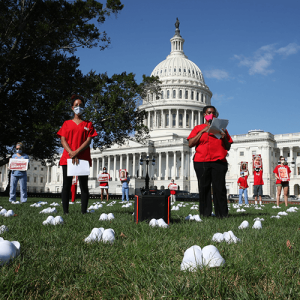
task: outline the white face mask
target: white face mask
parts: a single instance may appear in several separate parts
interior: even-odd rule
[[[84,112],[84,108],[78,106],[74,108],[74,112],[76,115],[80,115]]]

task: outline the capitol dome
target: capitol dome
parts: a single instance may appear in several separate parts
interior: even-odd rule
[[[147,111],[147,116],[145,120],[145,124],[150,130],[150,135],[152,139],[161,138],[169,133],[179,137],[186,137],[190,130],[196,125],[203,123],[203,116],[202,112],[204,107],[211,104],[212,93],[209,88],[205,83],[203,75],[199,67],[193,62],[188,59],[183,50],[183,45],[185,41],[180,34],[178,18],[175,24],[175,35],[170,39],[171,45],[171,51],[169,55],[153,69],[151,76],[158,76],[161,82],[161,91],[159,95],[149,91],[147,95],[143,100],[143,104],[138,108]]]

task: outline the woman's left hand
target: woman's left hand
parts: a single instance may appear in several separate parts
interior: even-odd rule
[[[222,139],[226,137],[225,129],[222,128],[221,132],[220,130],[221,137]]]

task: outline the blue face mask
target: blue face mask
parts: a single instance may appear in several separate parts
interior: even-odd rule
[[[20,153],[18,154],[22,153],[22,151],[20,148],[20,150],[16,150],[16,153]]]
[[[84,108],[78,106],[74,108],[74,112],[76,115],[80,115],[84,112]]]

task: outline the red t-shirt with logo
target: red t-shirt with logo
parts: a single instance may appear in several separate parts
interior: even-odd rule
[[[90,121],[83,121],[77,125],[74,121],[70,120],[65,121],[60,129],[56,134],[60,137],[65,137],[66,141],[71,149],[73,151],[77,150],[87,139],[89,137],[94,137],[98,135]],[[88,147],[78,154],[77,158],[89,161],[91,167],[92,163],[90,153],[90,147]],[[60,160],[60,165],[67,165],[67,159],[71,159],[68,153],[64,148],[63,154]]]
[[[248,176],[243,176],[245,177],[240,177],[237,182],[238,183],[240,184],[239,189],[248,188],[248,185],[247,180]]]
[[[264,185],[263,176],[263,170],[258,171],[258,172],[254,170],[253,174],[254,176],[254,185]]]
[[[288,174],[292,173],[291,172],[291,171],[289,167],[290,166],[285,165],[281,166],[283,165],[277,165],[274,170],[273,173],[277,174],[279,177],[279,171],[278,169],[282,167],[285,167],[287,170]],[[281,184],[282,182],[281,180],[277,179],[276,182],[276,184]],[[289,177],[287,181],[284,182],[286,182],[290,181],[290,179]]]
[[[205,132],[201,136],[199,141],[196,147],[196,152],[194,156],[194,162],[207,162],[220,160],[221,161],[226,162],[226,156],[228,151],[225,148],[224,140],[216,138],[214,134]],[[194,137],[203,129],[208,125],[202,124],[194,127],[187,139],[188,140]],[[228,142],[232,145],[233,141],[227,130],[225,131]]]

